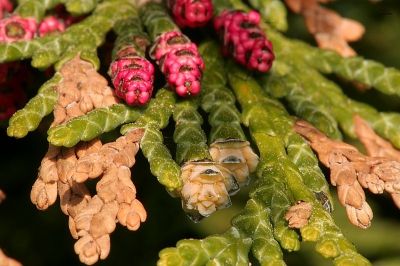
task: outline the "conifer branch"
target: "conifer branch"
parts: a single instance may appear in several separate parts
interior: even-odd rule
[[[300,117],[313,119],[309,121],[315,123],[316,118],[307,115],[307,112],[302,112],[301,105],[304,101],[296,102],[298,98],[307,96],[307,100],[315,104],[328,121],[331,119],[328,114],[332,115],[346,135],[355,138],[353,115],[358,114],[372,125],[375,131],[383,137],[390,140],[396,147],[400,147],[399,138],[399,131],[394,129],[394,126],[399,117],[398,113],[391,113],[379,112],[372,106],[348,98],[337,84],[324,77],[320,72],[315,69],[307,67],[308,62],[306,58],[308,53],[308,46],[297,41],[292,41],[284,37],[278,33],[269,28],[268,35],[277,47],[275,52],[278,57],[282,59],[282,64],[278,63],[278,66],[273,74],[283,77],[285,88],[288,92],[282,94],[289,98],[291,92],[293,96],[291,105],[296,109],[300,108],[298,114]],[[334,123],[329,126],[328,122],[321,125],[317,124],[324,133],[335,138],[339,136],[337,133],[330,133],[338,131],[331,128]],[[287,68],[291,63],[284,61],[294,57],[296,59],[296,63],[294,68]],[[268,77],[263,77],[267,82],[262,82],[265,87],[274,86],[273,81],[269,82]],[[292,48],[297,47],[294,56]],[[297,88],[294,92],[289,89]],[[302,84],[308,84],[308,86],[302,86]],[[302,94],[301,89],[305,91]],[[274,88],[268,90],[270,91]]]
[[[12,137],[21,138],[25,137],[29,132],[34,130],[37,128],[43,117],[47,115],[52,112],[57,103],[58,95],[57,87],[53,86],[47,88],[43,90],[28,102],[26,106],[22,109],[18,111],[10,118],[9,123],[9,127],[7,128],[7,132],[8,136]]]
[[[210,113],[208,119],[211,129],[208,140],[209,145],[210,144],[219,139],[226,139],[231,138],[247,140],[241,127],[240,113],[235,106],[235,100],[234,96],[228,88],[226,88],[227,78],[224,69],[223,59],[221,55],[215,55],[215,50],[219,50],[220,46],[215,41],[210,41],[202,44],[199,48],[199,50],[202,55],[206,65],[203,75],[203,79],[202,84],[203,88],[202,101],[202,105],[203,110]]]
[[[111,131],[121,125],[126,123],[130,123],[136,120],[146,111],[146,107],[142,108],[133,108],[123,104],[116,104],[108,107],[97,108],[84,115],[71,119],[65,124],[53,127],[48,130],[48,141],[52,144],[56,146],[72,147],[80,141],[88,141],[93,139],[105,132]]]
[[[164,88],[157,92],[156,98],[151,100],[149,106],[144,114],[134,123],[122,126],[121,133],[125,134],[130,131],[139,128],[145,131],[140,143],[140,147],[144,156],[148,159],[150,166],[150,170],[153,175],[157,177],[158,181],[165,186],[168,191],[172,191],[177,188],[182,186],[181,171],[180,167],[172,158],[170,151],[163,143],[163,136],[160,130],[168,125],[169,119],[172,114],[176,98],[173,92]]]
[[[175,105],[173,117],[175,124],[175,129],[173,137],[174,141],[177,145],[176,154],[176,160],[178,164],[182,164],[187,161],[207,159],[211,160],[211,156],[208,150],[206,134],[204,132],[201,127],[203,120],[201,116],[197,111],[201,101],[198,98],[193,100],[188,100],[178,101]]]
[[[276,123],[280,121],[285,121],[286,113],[282,106],[275,101],[263,95],[261,87],[250,77],[248,72],[231,63],[227,66],[229,82],[239,102],[244,110],[243,122],[247,126],[249,126],[250,132],[260,152],[260,162],[257,171],[257,176],[261,179],[274,180],[287,185],[288,192],[293,195],[292,203],[299,200],[307,201],[313,203],[313,212],[310,219],[310,224],[302,228],[319,228],[312,231],[314,238],[302,232],[303,240],[317,242],[316,250],[324,257],[340,261],[356,256],[357,260],[365,264],[369,263],[365,258],[355,252],[354,246],[345,239],[339,229],[335,227],[331,217],[327,210],[322,207],[315,195],[302,181],[302,176],[297,168],[287,156],[282,138],[280,132],[276,128]],[[313,221],[313,215],[318,216],[319,222]],[[335,248],[333,253],[331,248],[334,243]],[[251,198],[256,195],[250,193]],[[292,242],[296,239],[291,238]]]
[[[375,194],[388,193],[400,209],[400,130],[400,112],[381,112],[375,105],[352,100],[328,74],[336,74],[341,78],[365,89],[373,88],[387,95],[400,95],[400,71],[360,56],[344,58],[353,52],[346,43],[360,37],[360,26],[351,34],[345,29],[346,25],[357,27],[358,23],[343,19],[339,15],[320,6],[317,1],[231,0],[211,0],[106,0],[20,0],[15,11],[8,0],[0,1],[0,118],[11,115],[7,135],[20,139],[37,128],[44,117],[53,111],[54,119],[48,131],[49,148],[42,161],[30,195],[32,203],[40,210],[46,210],[59,199],[62,212],[67,215],[70,234],[77,240],[74,249],[81,262],[90,265],[108,256],[111,249],[111,235],[117,223],[136,231],[147,218],[147,211],[137,197],[130,169],[135,163],[135,157],[140,148],[150,167],[150,171],[173,197],[180,197],[183,211],[196,223],[216,212],[233,204],[231,197],[245,186],[250,185],[242,200],[245,205],[232,219],[230,229],[199,239],[184,239],[177,242],[176,247],[162,249],[157,265],[250,265],[255,258],[261,265],[284,265],[283,252],[299,251],[301,242],[314,242],[316,252],[336,265],[372,265],[344,235],[333,219],[334,202],[319,163],[330,169],[330,183],[337,188],[339,201],[345,209],[351,223],[364,229],[370,226],[373,214],[365,196],[364,188]],[[289,39],[282,34],[288,28],[284,3],[294,12],[304,15],[308,27],[321,47],[328,48],[332,39],[340,53],[313,47],[302,41]],[[53,76],[40,87],[23,109],[14,111],[27,96],[9,93],[22,73],[23,59],[31,59],[31,66],[46,73],[34,77],[36,81]],[[341,141],[343,135],[360,140],[365,146],[368,156],[362,154],[354,147]],[[100,141],[101,135],[120,127],[121,136],[105,144]],[[168,84],[160,89],[159,72],[154,71],[153,62],[157,64]],[[216,30],[212,35],[201,29],[191,29],[207,23]],[[57,14],[53,27],[44,23],[50,14]],[[0,262],[15,263],[0,251]],[[174,145],[164,144],[164,138],[173,134]],[[107,85],[107,80],[103,75],[107,70],[115,90]],[[72,13],[76,17],[57,24]],[[59,13],[58,7],[65,7],[68,12]],[[213,21],[207,22],[213,10]],[[0,202],[6,196],[0,191]],[[92,189],[87,185],[96,182]]]
[[[179,241],[176,248],[168,248],[163,250],[159,253],[160,259],[157,264],[161,266],[174,264],[185,265],[191,265],[196,266],[205,265],[209,263],[216,264],[225,264],[228,260],[230,265],[244,265],[248,264],[247,253],[251,244],[251,239],[242,239],[236,228],[233,228],[222,234],[210,236],[202,240],[188,239]]]
[[[267,75],[259,76],[257,79],[264,90],[269,94],[275,98],[285,98],[288,102],[290,106],[298,116],[312,123],[327,135],[335,139],[341,139],[342,137],[335,118],[328,112],[320,107],[324,103],[316,104],[317,100],[323,101],[322,97],[315,100],[307,93],[303,87],[304,82],[301,74],[288,65],[278,60],[275,63],[275,68],[270,71]]]
[[[345,58],[340,56],[339,54],[333,51],[317,49],[306,45],[308,51],[305,61],[318,70],[325,74],[335,73],[342,78],[349,81],[356,81],[367,87],[372,87],[385,94],[392,95],[400,95],[400,90],[397,85],[400,81],[400,71],[394,68],[386,67],[382,64],[373,60],[365,59],[361,56]]]
[[[129,17],[131,12],[135,13],[134,7],[127,1],[106,1],[98,5],[91,16],[80,22],[68,27],[66,31],[58,35],[41,37],[33,40],[33,44],[29,41],[0,43],[0,58],[0,62],[7,62],[17,60],[32,58],[32,66],[41,69],[45,69],[53,64],[57,62],[55,69],[58,70],[62,64],[80,53],[83,58],[93,63],[97,70],[99,67],[99,60],[97,56],[96,48],[104,42],[105,36],[112,28],[116,21]],[[33,4],[37,1],[27,1]]]

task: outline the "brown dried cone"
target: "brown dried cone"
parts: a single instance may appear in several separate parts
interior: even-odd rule
[[[356,52],[348,45],[348,42],[354,42],[361,38],[365,31],[365,29],[360,23],[350,19],[343,18],[337,13],[329,9],[320,6],[318,2],[324,3],[329,1],[315,0],[285,0],[286,5],[295,13],[301,14],[305,20],[308,31],[313,34],[319,47],[336,51],[345,57],[351,56],[355,56]]]
[[[304,201],[298,201],[295,205],[290,207],[284,218],[288,221],[288,227],[290,228],[294,228],[298,229],[308,224],[308,219],[310,218],[312,209],[312,205],[310,202]]]
[[[6,256],[2,250],[0,248],[0,266],[22,266],[22,264],[14,259],[11,258]]]
[[[364,229],[370,226],[373,215],[371,208],[366,201],[365,194],[357,178],[357,175],[368,174],[373,174],[372,171],[368,173],[360,172],[360,169],[368,169],[367,156],[362,154],[354,147],[346,143],[329,139],[322,133],[310,124],[302,120],[298,120],[294,125],[293,129],[307,140],[312,149],[318,153],[319,159],[323,164],[331,170],[330,179],[332,185],[337,186],[339,201],[346,209],[347,215],[352,224]]]

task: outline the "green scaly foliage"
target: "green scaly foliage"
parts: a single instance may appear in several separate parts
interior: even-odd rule
[[[138,128],[145,130],[139,147],[150,166],[150,171],[169,192],[182,186],[180,163],[186,160],[211,158],[207,146],[216,140],[228,138],[248,139],[261,158],[244,205],[231,220],[231,225],[226,231],[199,239],[182,239],[175,246],[160,250],[158,265],[250,265],[249,252],[262,265],[286,265],[283,254],[300,250],[302,242],[314,242],[316,252],[336,265],[372,265],[345,236],[333,218],[334,200],[317,158],[305,141],[292,130],[293,122],[299,117],[309,122],[331,138],[341,140],[345,137],[355,138],[353,115],[357,114],[367,121],[378,134],[400,149],[399,112],[381,112],[371,105],[351,99],[338,84],[329,79],[328,74],[335,74],[348,81],[355,81],[387,95],[400,95],[400,71],[361,57],[343,58],[338,53],[319,49],[303,42],[285,37],[283,32],[288,29],[287,11],[283,2],[276,0],[214,0],[214,14],[218,15],[224,9],[258,10],[263,18],[262,27],[273,44],[275,57],[273,68],[267,74],[252,73],[219,54],[220,47],[216,36],[205,36],[198,46],[205,63],[201,94],[195,98],[179,98],[168,88],[160,87],[148,104],[142,107],[133,107],[123,104],[97,109],[48,130],[48,142],[56,146],[74,147],[79,141],[87,141],[119,128],[121,135]],[[138,36],[153,42],[164,31],[179,30],[162,4],[151,2],[138,8],[137,1],[121,0],[78,0],[60,1],[20,0],[15,13],[23,17],[34,17],[40,22],[47,12],[60,3],[64,3],[68,12],[77,15],[88,14],[87,18],[69,27],[64,33],[13,43],[0,43],[0,63],[30,59],[32,67],[42,70],[54,65],[56,72],[66,62],[78,54],[100,71],[101,61],[96,50],[104,44],[107,34],[113,30],[116,35],[112,57],[115,58],[116,48],[125,43],[133,43],[142,57],[147,55],[133,40]],[[57,86],[64,78],[59,71],[40,87],[24,108],[18,111],[10,118],[7,133],[10,137],[20,138],[37,129],[42,119],[53,111],[58,99]],[[289,208],[300,200],[311,202],[313,207],[309,223],[299,230],[290,229],[284,217]],[[165,134],[170,124],[172,128],[176,154],[172,156],[171,149],[165,143]]]

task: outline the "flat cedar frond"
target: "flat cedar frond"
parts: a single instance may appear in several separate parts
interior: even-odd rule
[[[363,155],[354,147],[348,144],[341,142],[332,140],[327,137],[305,121],[297,121],[294,126],[294,130],[308,140],[310,146],[318,153],[319,159],[324,165],[331,169],[331,184],[338,187],[338,194],[340,203],[346,207],[346,211],[349,218],[352,223],[362,228],[369,228],[373,216],[372,211],[366,200],[365,194],[362,187],[367,188],[373,193],[379,194],[385,190],[391,194],[398,194],[398,173],[400,170],[400,163],[389,158],[385,157],[371,157]]]
[[[334,265],[371,265],[366,256],[378,264],[381,257],[361,248],[362,256],[333,219],[335,208],[329,185],[336,186],[339,201],[352,224],[364,229],[369,228],[374,215],[363,189],[376,194],[387,192],[400,209],[400,113],[389,108],[398,100],[392,97],[390,106],[382,112],[380,103],[366,103],[346,92],[331,74],[337,75],[341,80],[391,96],[400,96],[400,71],[357,55],[349,44],[364,35],[364,26],[324,7],[331,0],[104,0],[24,0],[18,1],[0,0],[0,120],[8,121],[7,136],[21,138],[32,131],[45,128],[45,116],[54,113],[47,132],[48,149],[42,160],[29,197],[38,210],[47,210],[59,200],[61,211],[68,216],[69,233],[76,241],[73,249],[81,262],[89,266],[110,256],[112,235],[118,223],[132,231],[138,230],[143,222],[148,221],[141,229],[152,236],[132,240],[128,246],[134,251],[134,264],[155,262],[148,254],[163,241],[168,244],[177,230],[187,230],[186,225],[162,197],[156,187],[141,189],[150,184],[165,189],[193,222],[201,222],[218,211],[232,206],[213,227],[211,235],[204,229],[202,239],[193,239],[190,232],[184,232],[188,238],[177,241],[176,246],[162,249],[156,265],[285,265],[301,257],[316,265],[313,256],[299,254],[303,242],[313,242],[320,259],[330,259]],[[284,35],[288,27],[287,8],[303,17],[308,30],[314,37],[319,48]],[[5,154],[18,155],[34,146],[24,143],[21,150],[5,143]],[[353,146],[342,141],[350,138],[359,139],[369,155],[362,154]],[[0,249],[0,265],[22,265],[7,257]],[[9,198],[0,207],[7,207],[14,197],[8,185],[1,183]],[[132,175],[131,168],[141,176],[154,175],[159,183]],[[13,246],[20,238],[15,234],[5,237]],[[385,230],[398,230],[384,227],[383,242],[391,237]],[[329,183],[320,164],[329,168]],[[1,215],[0,222],[7,221],[13,215]],[[36,245],[20,245],[22,249],[27,246],[36,253]],[[6,168],[2,171],[7,175],[18,171]],[[6,196],[0,189],[0,203]],[[189,227],[198,231],[198,223]],[[381,46],[379,36],[373,40]],[[42,256],[43,262],[48,262],[48,256]],[[32,238],[24,235],[24,243]],[[229,220],[230,224],[220,229]]]
[[[354,118],[355,122],[355,131],[359,139],[365,147],[368,155],[372,157],[386,157],[400,162],[400,151],[393,146],[392,143],[384,139],[375,133],[369,124],[359,116],[355,114]]]

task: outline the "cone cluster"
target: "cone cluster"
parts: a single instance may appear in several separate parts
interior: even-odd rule
[[[222,53],[225,57],[232,57],[241,64],[245,65],[248,69],[255,70],[262,72],[268,71],[272,66],[274,58],[272,43],[267,38],[265,33],[261,29],[259,25],[261,18],[259,13],[255,11],[246,12],[235,10],[230,11],[226,10],[214,19],[213,25],[223,44]]]

